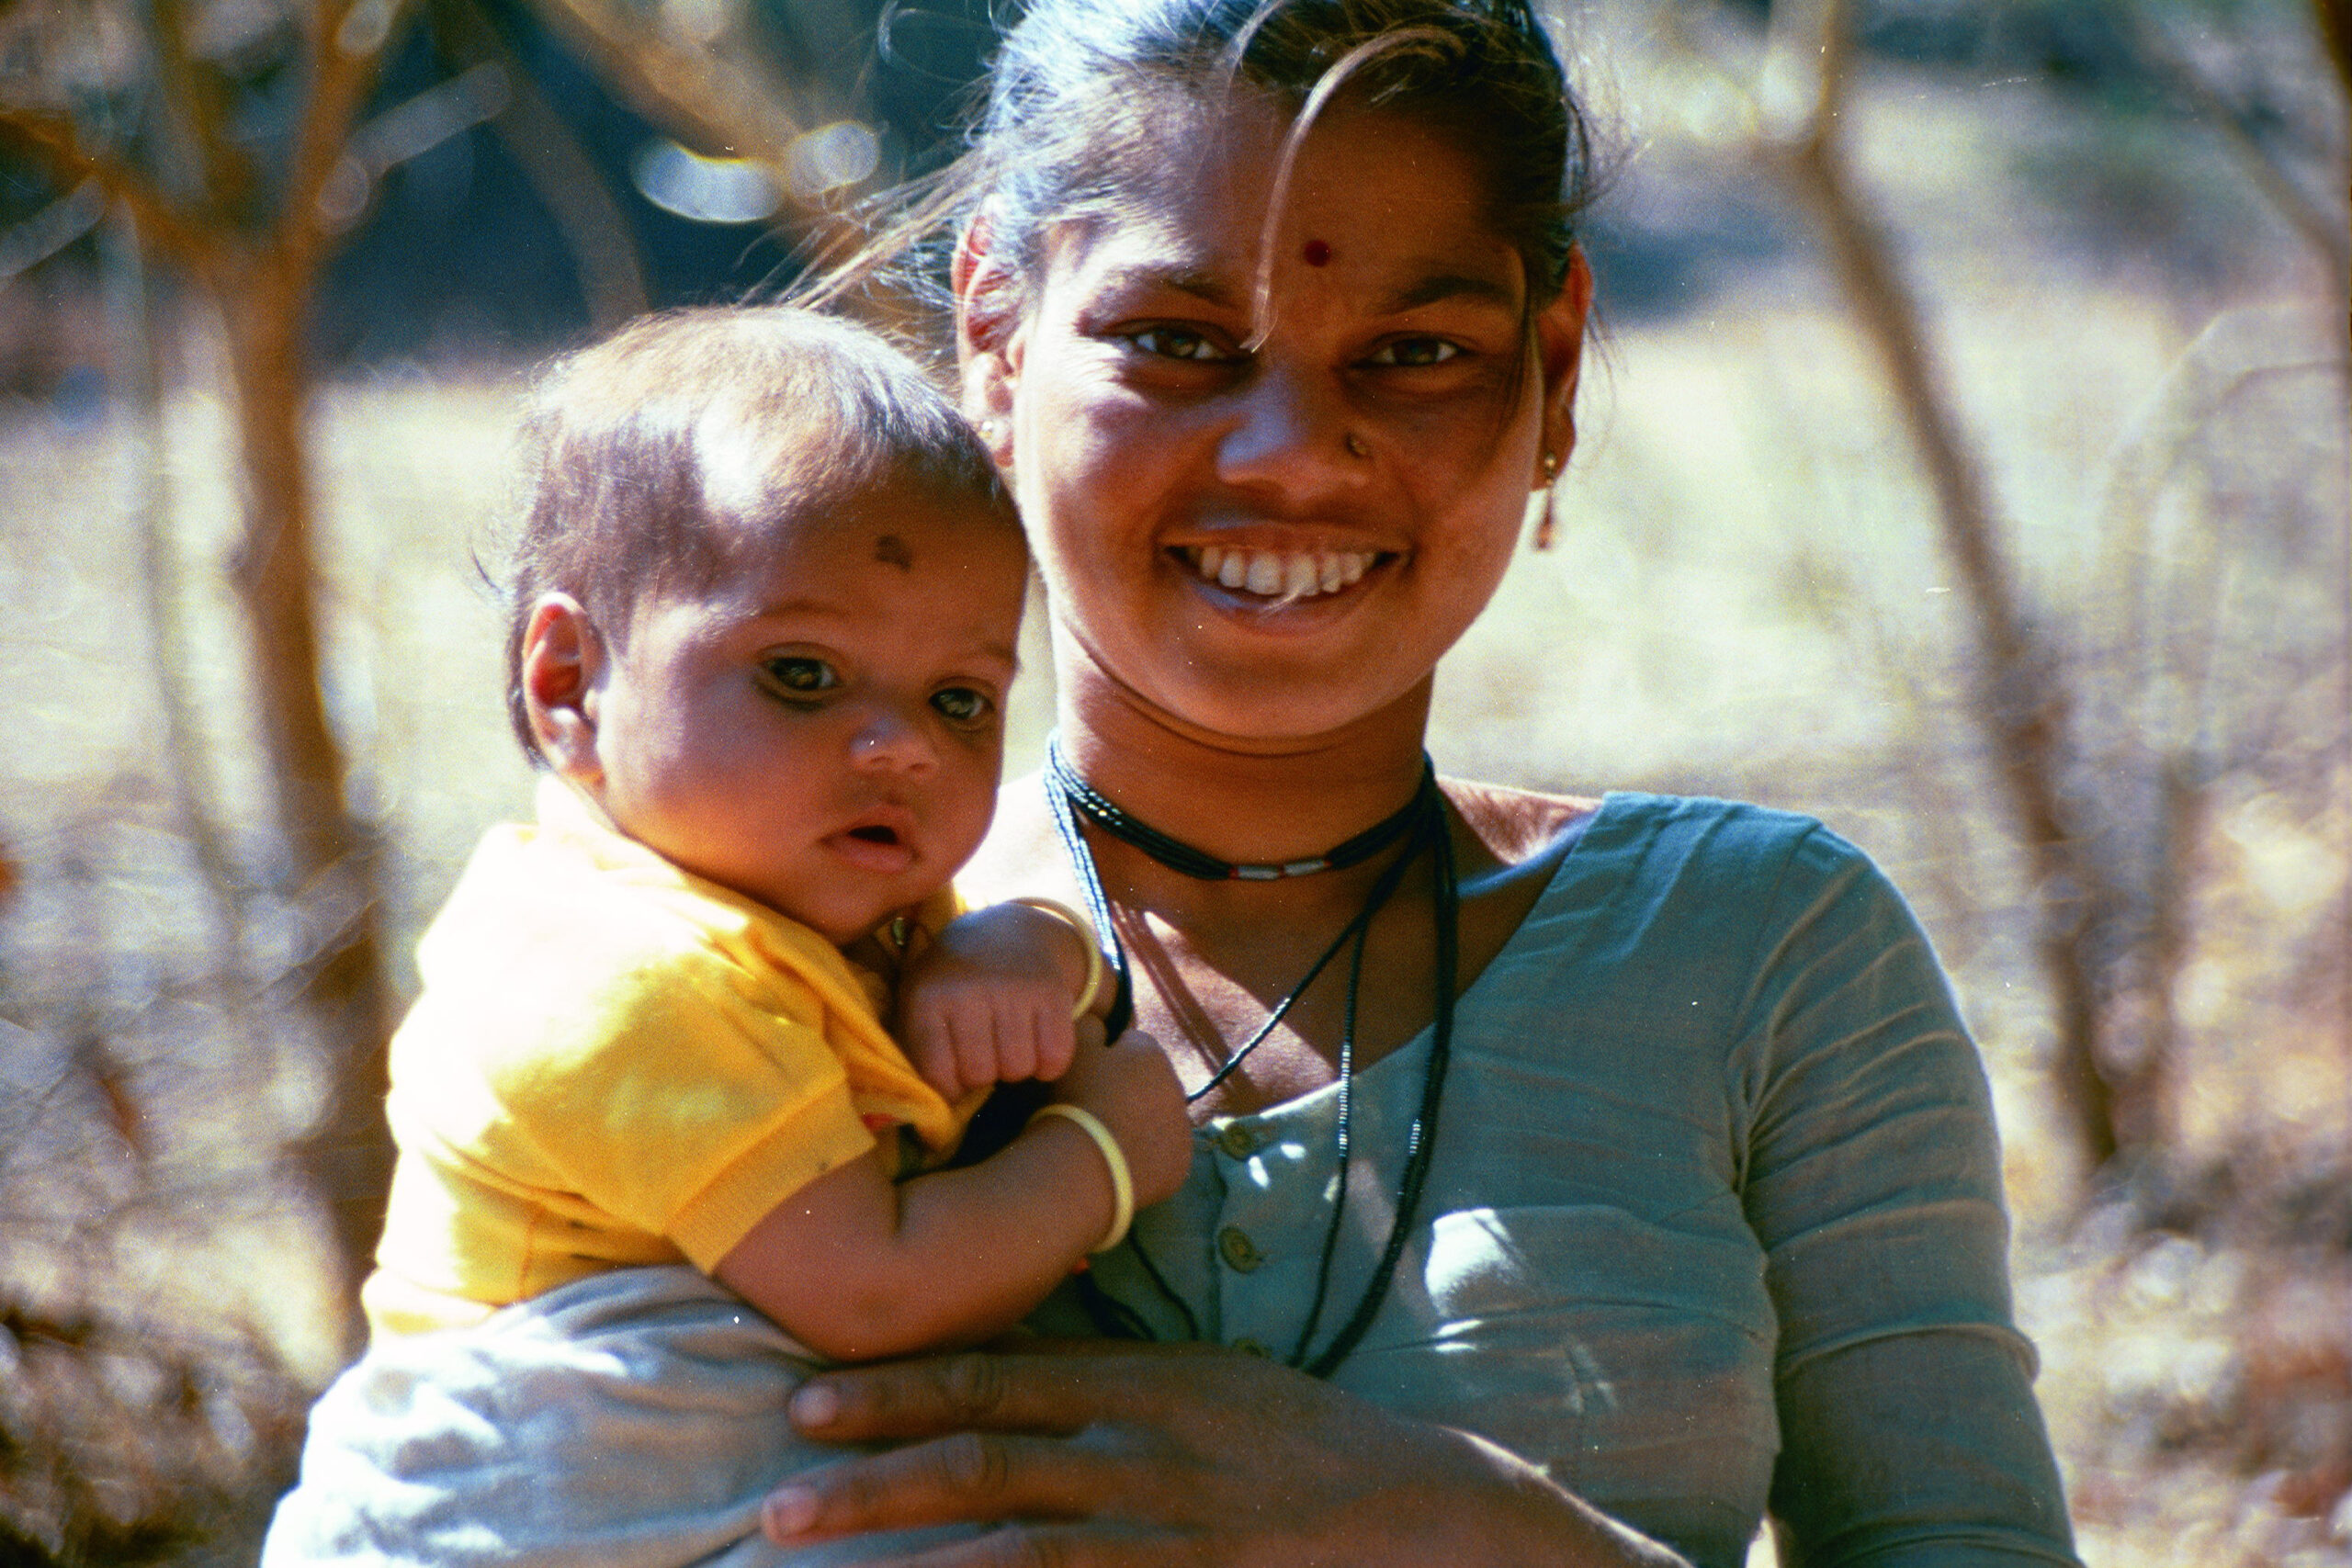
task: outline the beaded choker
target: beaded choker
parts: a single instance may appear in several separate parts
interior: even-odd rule
[[[1047,740],[1045,767],[1046,785],[1093,824],[1169,868],[1201,880],[1273,881],[1348,868],[1364,862],[1396,841],[1413,824],[1423,807],[1419,794],[1397,812],[1320,855],[1275,864],[1227,862],[1177,840],[1136,819],[1090,785],[1069,764],[1056,736]]]

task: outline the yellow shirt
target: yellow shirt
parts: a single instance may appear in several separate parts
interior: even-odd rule
[[[487,834],[417,953],[424,989],[392,1042],[389,1116],[399,1150],[385,1234],[362,1298],[376,1335],[414,1333],[478,1322],[497,1308],[610,1268],[684,1261],[707,1271],[793,1190],[876,1145],[873,1129],[905,1124],[933,1152],[953,1147],[979,1097],[955,1108],[922,1081],[878,1021],[888,988],[812,930],[682,869],[600,825],[566,786],[542,781],[537,827],[502,826]],[[945,890],[918,913],[932,928],[955,911]]]

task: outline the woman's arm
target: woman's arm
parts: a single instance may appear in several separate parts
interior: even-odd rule
[[[786,1546],[955,1520],[1000,1522],[1007,1528],[922,1555],[922,1568],[968,1568],[1051,1561],[1067,1568],[1216,1564],[1220,1568],[1381,1568],[1381,1564],[1588,1568],[1674,1568],[1685,1560],[1609,1520],[1492,1443],[1466,1433],[1399,1417],[1294,1371],[1219,1349],[1053,1344],[1014,1354],[973,1354],[827,1372],[802,1387],[791,1404],[792,1420],[808,1437],[845,1443],[891,1439],[909,1445],[808,1472],[771,1495],[763,1517],[770,1538]]]
[[[2031,1389],[2034,1352],[2011,1324],[2000,1159],[1984,1070],[1928,942],[1895,890],[1859,851],[1818,829],[1797,844],[1767,927],[1772,939],[1731,1065],[1741,1083],[1742,1205],[1768,1256],[1767,1279],[1780,1327],[1775,1376],[1781,1439],[1770,1505],[1807,1562],[2075,1564],[2061,1486]]]

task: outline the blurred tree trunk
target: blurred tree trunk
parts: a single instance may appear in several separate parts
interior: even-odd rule
[[[249,673],[282,859],[274,880],[300,927],[293,1000],[327,1069],[320,1115],[288,1154],[330,1225],[349,1342],[357,1344],[356,1293],[379,1232],[393,1150],[382,1112],[389,996],[382,967],[371,837],[348,810],[345,758],[329,722],[322,685],[307,433],[312,382],[304,343],[316,278],[335,237],[322,217],[322,193],[349,167],[345,148],[397,17],[390,0],[324,0],[300,17],[307,79],[282,179],[265,190],[252,158],[222,132],[225,84],[193,62],[185,18],[172,0],[160,0],[142,19],[143,39],[183,142],[164,163],[179,178],[152,179],[128,149],[86,143],[74,118],[12,105],[0,107],[0,130],[45,165],[62,187],[92,180],[130,217],[141,245],[180,265],[219,310],[236,404],[245,524],[232,579],[250,633]]]
[[[380,1228],[393,1152],[382,1111],[390,1002],[383,967],[373,836],[347,807],[345,758],[330,725],[322,695],[307,420],[313,385],[305,345],[315,265],[300,247],[280,246],[245,259],[219,295],[236,392],[245,496],[245,530],[232,577],[254,641],[251,673],[287,865],[285,881],[311,919],[311,953],[299,977],[300,1009],[309,1015],[327,1068],[325,1100],[312,1127],[290,1150],[295,1163],[326,1213],[349,1292],[365,1277]]]
[[[1848,41],[1842,0],[1784,0],[1773,9],[1773,68],[1805,84],[1801,118],[1780,129],[1771,144],[1780,169],[1810,207],[1858,322],[1883,366],[1901,416],[1928,474],[1947,552],[1957,568],[1977,630],[1973,714],[1992,752],[1999,792],[2031,868],[2038,929],[2037,950],[2055,1015],[2052,1074],[2070,1137],[2089,1172],[2162,1141],[2163,1031],[2146,1032],[2134,1061],[2118,1061],[2109,1024],[2141,1010],[2128,992],[2171,985],[2171,974],[2132,975],[2128,943],[2116,941],[2129,901],[2100,852],[2099,828],[2068,795],[2073,702],[2056,658],[2007,559],[1979,458],[1970,448],[1943,389],[1924,313],[1897,272],[1888,245],[1856,193],[1844,158]]]

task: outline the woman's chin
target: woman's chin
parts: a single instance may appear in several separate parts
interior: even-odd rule
[[[1427,678],[1366,681],[1361,669],[1336,671],[1306,661],[1223,660],[1205,656],[1190,660],[1186,679],[1142,694],[1181,726],[1227,740],[1279,747],[1322,740],[1395,714],[1418,733],[1426,707]]]

